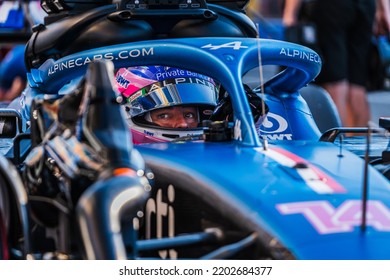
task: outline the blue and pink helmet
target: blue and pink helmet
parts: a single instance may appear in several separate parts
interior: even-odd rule
[[[134,144],[156,142],[164,142],[171,141],[179,137],[199,135],[203,133],[202,127],[194,128],[169,128],[161,127],[151,122],[148,113],[153,110],[174,106],[197,106],[199,122],[210,117],[217,102],[219,86],[213,79],[207,76],[189,71],[172,67],[162,66],[142,66],[138,67],[121,68],[116,73],[115,79],[116,85],[119,91],[125,99],[125,106],[129,124],[133,137]]]

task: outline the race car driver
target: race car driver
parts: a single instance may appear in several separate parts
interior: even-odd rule
[[[126,101],[124,106],[126,110],[134,144],[157,142],[167,142],[178,138],[199,135],[203,133],[202,121],[210,119],[214,121],[227,120],[232,121],[232,106],[228,96],[216,81],[205,75],[182,69],[163,66],[143,66],[139,67],[120,68],[116,73],[115,80],[117,88]],[[247,94],[256,122],[262,114],[261,98],[252,92],[246,87]]]

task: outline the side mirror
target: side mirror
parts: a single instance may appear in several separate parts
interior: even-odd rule
[[[379,122],[379,126],[385,129],[389,132],[390,132],[390,117],[380,117]],[[387,147],[382,153],[382,161],[386,163],[390,163],[390,140]]]
[[[390,132],[390,117],[380,117],[379,120],[379,126],[385,129]]]

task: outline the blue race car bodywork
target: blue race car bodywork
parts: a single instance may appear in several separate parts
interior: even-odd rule
[[[249,219],[258,231],[264,231],[275,238],[298,259],[388,259],[388,253],[382,249],[389,235],[388,218],[388,204],[384,203],[388,187],[388,181],[372,169],[370,179],[370,197],[368,201],[368,212],[367,229],[362,231],[362,183],[364,163],[356,159],[356,155],[346,152],[340,159],[339,149],[328,143],[316,144],[304,141],[293,141],[275,145],[270,145],[267,151],[262,148],[242,147],[229,143],[223,144],[208,143],[156,144],[137,148],[158,176],[168,176],[164,181],[164,186],[171,185],[175,189],[176,185],[200,196],[238,223]],[[176,179],[185,176],[191,177],[183,182]],[[170,204],[176,204],[173,199]]]
[[[38,88],[42,87],[47,91],[58,91],[65,81],[82,74],[93,57],[110,57],[116,68],[137,64],[148,65],[162,64],[182,68],[209,75],[221,82],[230,94],[234,105],[235,117],[233,141],[226,143],[166,143],[136,146],[157,177],[166,172],[172,177],[166,179],[175,190],[178,178],[185,175],[191,178],[188,183],[197,195],[206,197],[206,201],[220,210],[231,214],[230,220],[249,220],[255,229],[275,238],[298,259],[354,259],[389,258],[389,253],[382,248],[389,235],[389,182],[371,166],[368,174],[369,198],[367,202],[367,229],[361,230],[364,180],[364,160],[347,151],[342,151],[334,144],[318,142],[319,133],[307,107],[297,91],[316,76],[320,68],[320,59],[315,53],[304,47],[279,41],[229,38],[197,38],[189,40],[164,40],[126,44],[91,50],[50,62],[30,73]],[[273,140],[267,148],[257,134],[242,86],[242,75],[258,65],[258,50],[259,46],[263,65],[275,64],[287,67],[285,71],[264,84],[265,101],[270,108],[268,120],[274,127],[262,128],[262,133],[270,139],[287,139],[293,141]],[[169,203],[176,204],[174,198]],[[183,226],[175,223],[175,228]],[[161,223],[155,227],[164,227]]]

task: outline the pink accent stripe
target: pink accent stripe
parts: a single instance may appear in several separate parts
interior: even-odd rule
[[[290,152],[280,148],[271,148],[272,150],[281,154],[297,163],[302,163],[306,165],[318,176],[319,180],[320,180],[325,184],[335,193],[346,193],[347,191],[336,181],[321,170],[304,159]]]
[[[127,98],[132,95],[132,94],[145,87],[156,82],[156,80],[147,79],[134,74],[126,69],[122,68],[117,72],[116,77],[120,76],[125,80],[129,82],[129,84],[125,87],[121,86],[118,82],[116,82],[119,92],[120,92]]]
[[[134,144],[143,144],[148,143],[165,142],[169,142],[152,136],[146,135],[144,133],[131,129],[132,139]]]

